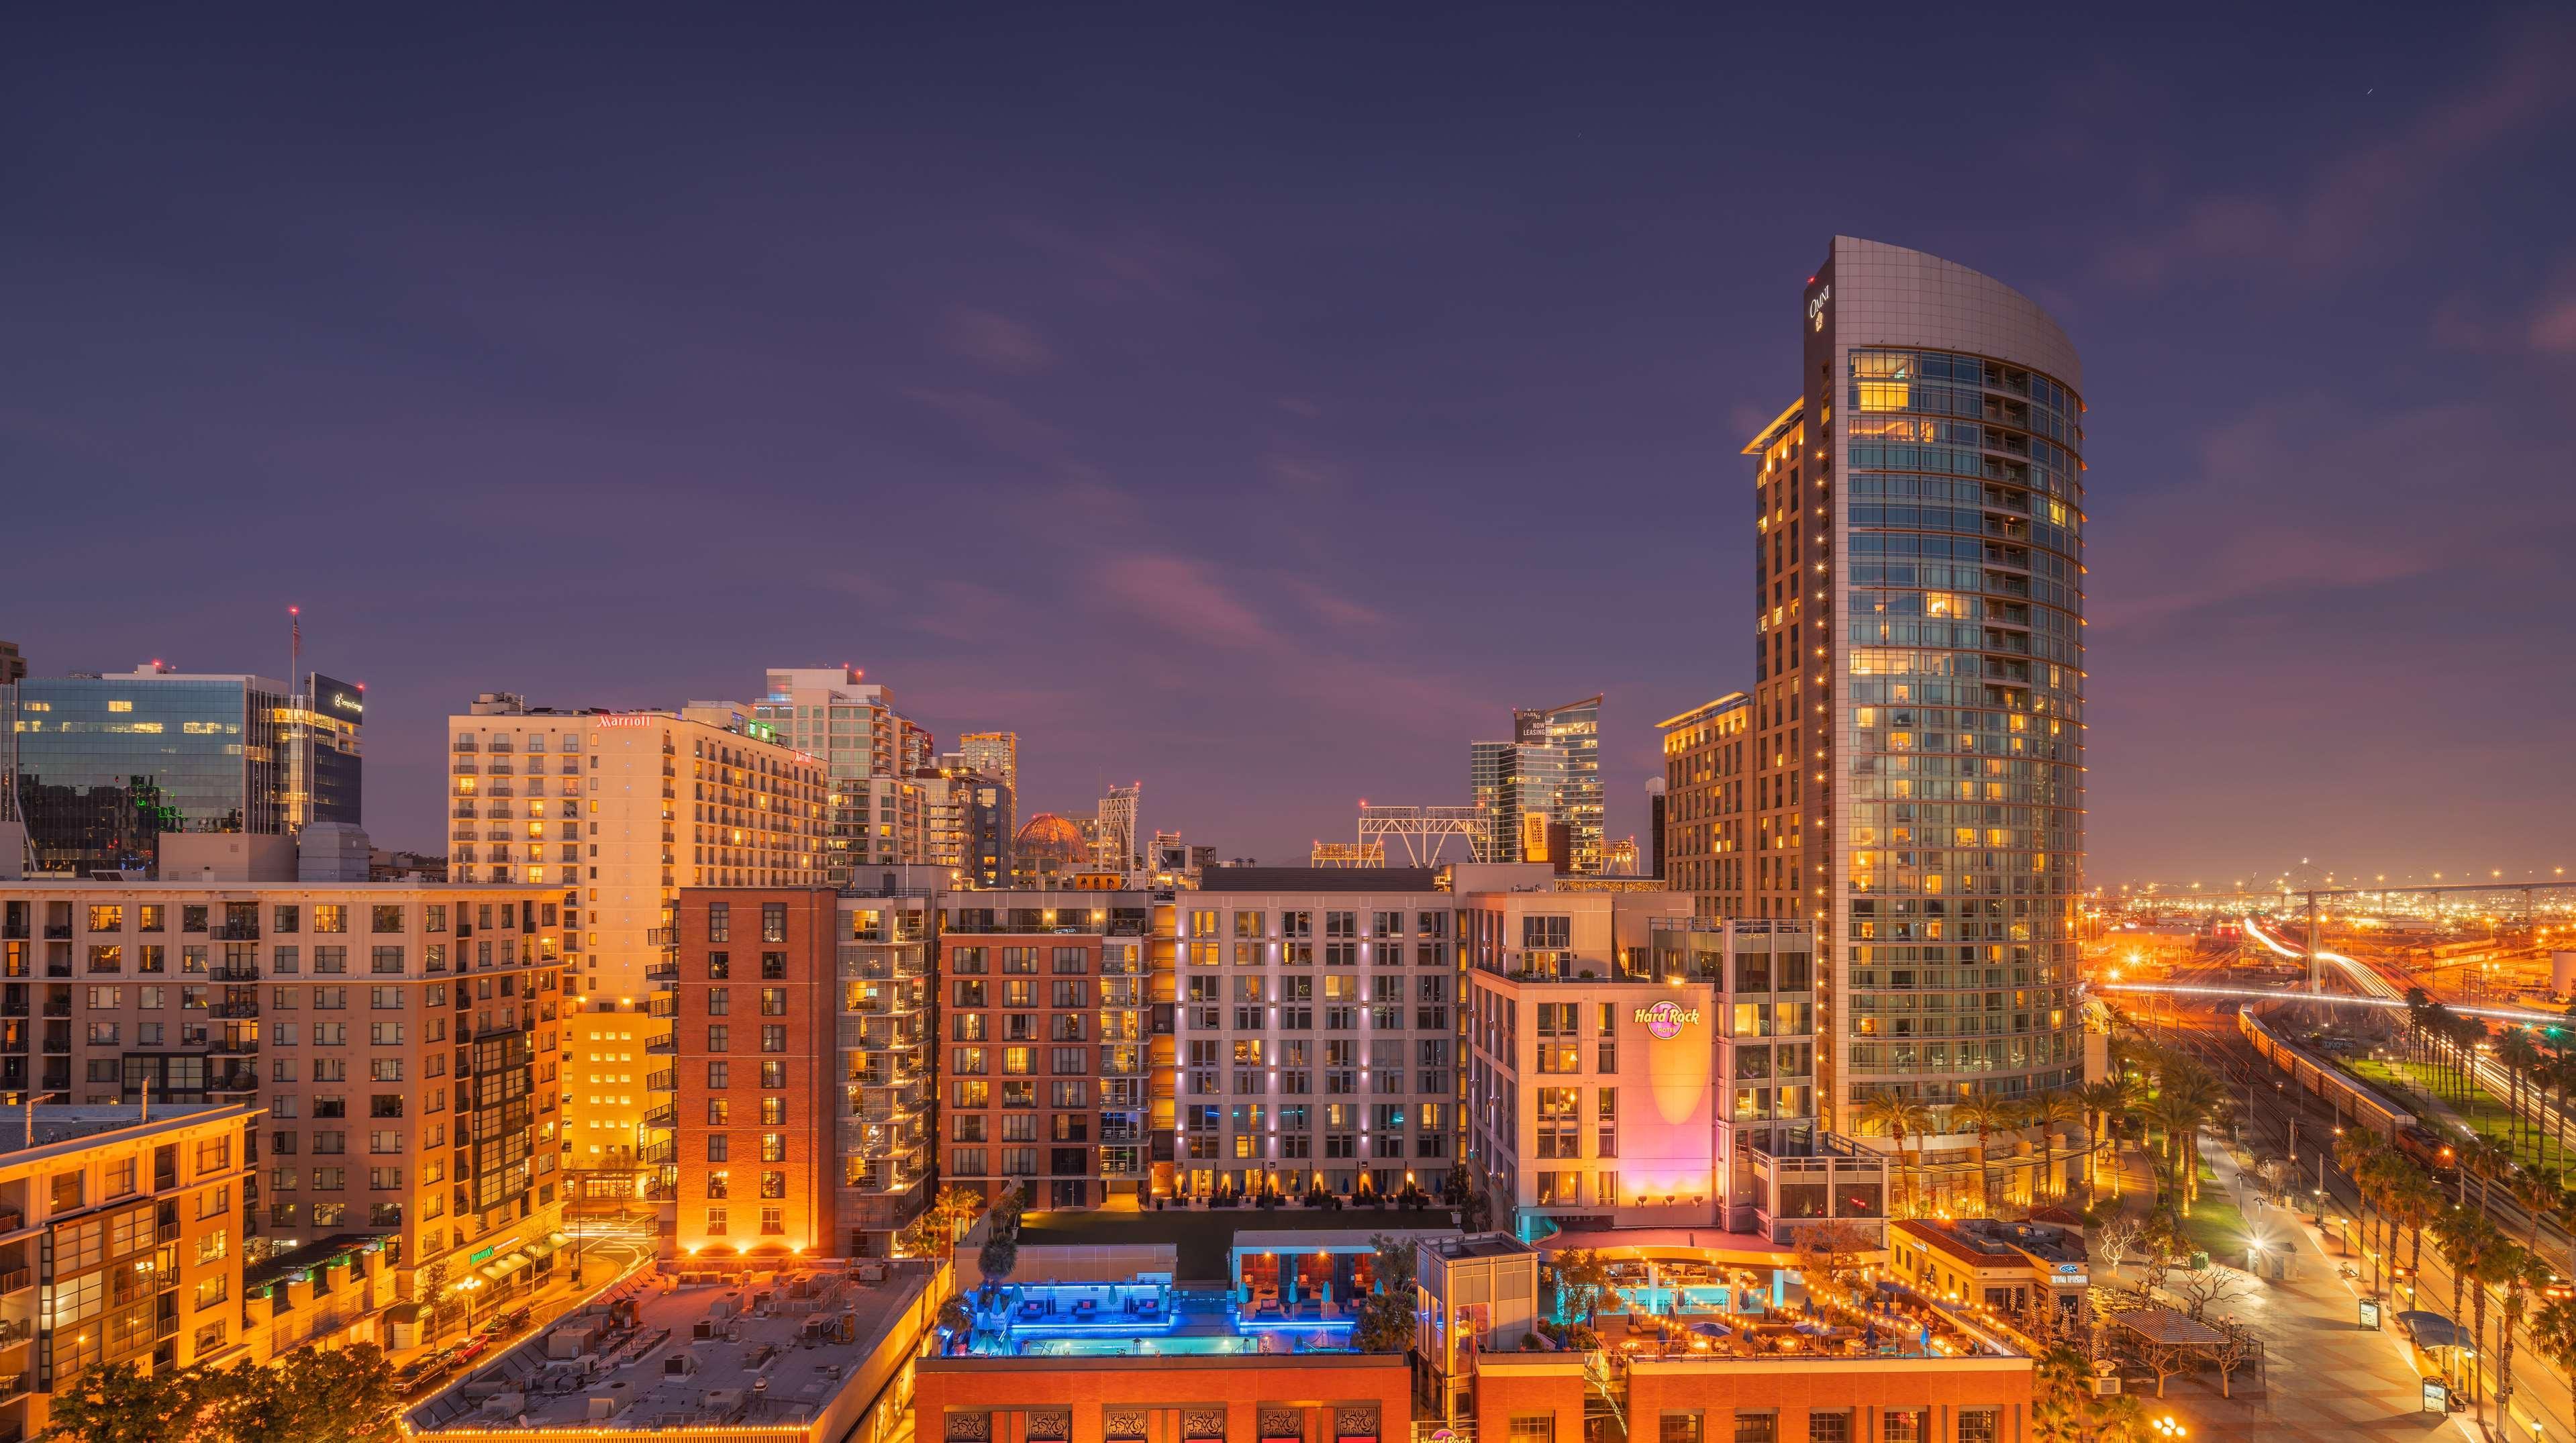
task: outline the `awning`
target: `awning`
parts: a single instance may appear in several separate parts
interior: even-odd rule
[[[2450,1348],[2475,1352],[2474,1342],[2467,1333],[2450,1320],[2432,1312],[2419,1310],[2397,1313],[2396,1318],[2400,1325],[2419,1346],[2429,1350]]]
[[[556,1231],[543,1238],[531,1241],[525,1247],[526,1254],[532,1260],[540,1260],[552,1254],[563,1246],[568,1240],[565,1234]]]
[[[530,1260],[526,1252],[513,1252],[481,1267],[477,1271],[488,1280],[499,1281],[518,1269],[529,1266]]]

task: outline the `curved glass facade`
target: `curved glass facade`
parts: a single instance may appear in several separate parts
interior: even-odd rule
[[[1899,1087],[1927,1102],[1949,1102],[1974,1089],[2017,1095],[2079,1083],[2081,1034],[2070,999],[2075,967],[2074,909],[2082,881],[2082,562],[2081,401],[2064,381],[1997,358],[1941,350],[1854,347],[1845,353],[1840,411],[1842,703],[1832,743],[1841,760],[1839,858],[1845,920],[1845,1078],[1850,1096]]]

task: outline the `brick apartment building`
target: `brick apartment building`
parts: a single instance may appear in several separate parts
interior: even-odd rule
[[[835,891],[825,888],[681,891],[677,917],[679,959],[673,1030],[679,1115],[679,1243],[688,1254],[710,1247],[752,1253],[837,1252],[832,1179],[837,1162],[831,1103],[840,1083],[832,1068],[838,999],[833,966],[841,916]]]
[[[1134,1191],[1150,1178],[1150,1008],[1145,947],[1154,908],[1147,892],[952,893],[940,899],[939,1156],[942,1180],[989,1192],[1006,1182],[1024,1188],[1032,1207],[1098,1207],[1115,1190]]]

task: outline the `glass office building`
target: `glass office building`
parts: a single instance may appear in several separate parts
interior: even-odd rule
[[[1747,831],[1752,865],[1736,914],[1811,918],[1833,959],[1818,1063],[1829,1128],[1852,1131],[1849,1109],[1872,1093],[1895,1091],[1936,1106],[1979,1092],[2023,1097],[2081,1081],[2081,1028],[2074,1005],[2077,903],[2083,884],[2083,412],[2080,361],[2061,328],[2033,302],[1993,279],[1920,252],[1840,236],[1803,295],[1803,395],[1751,443],[1757,506],[1756,782]]]
[[[14,735],[21,805],[40,869],[79,871],[152,866],[159,835],[165,831],[280,834],[291,830],[290,769],[284,742],[295,708],[286,684],[258,676],[182,674],[149,668],[128,675],[31,678],[20,683]]]

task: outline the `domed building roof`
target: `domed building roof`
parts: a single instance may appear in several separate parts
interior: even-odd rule
[[[1088,858],[1091,849],[1080,828],[1075,822],[1052,812],[1041,812],[1030,817],[1014,837],[1014,853],[1024,861],[1046,859],[1068,864],[1081,862]]]

